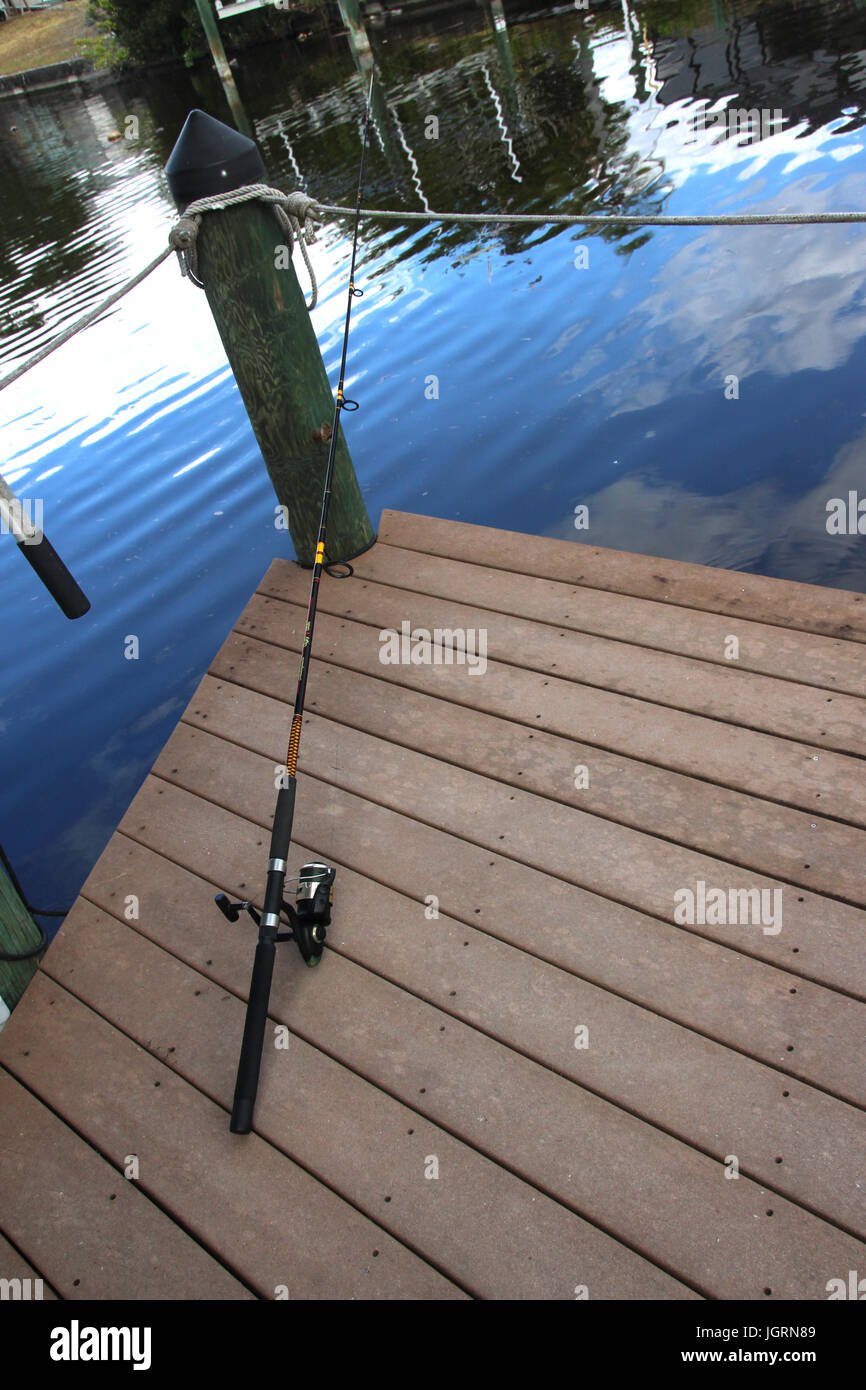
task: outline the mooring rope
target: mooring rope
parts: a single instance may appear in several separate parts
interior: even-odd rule
[[[318,290],[315,274],[305,246],[315,241],[314,221],[322,221],[325,215],[355,217],[357,209],[320,203],[299,191],[288,194],[260,183],[192,202],[169,233],[169,246],[143,269],[0,380],[0,392],[97,319],[154,271],[173,251],[177,253],[182,273],[198,286],[203,287],[197,275],[197,237],[202,215],[256,198],[271,204],[287,240],[290,256],[297,240],[310,277],[312,294],[309,309],[316,307]],[[731,226],[852,224],[866,222],[866,212],[778,213],[683,216],[628,214],[542,214],[409,212],[404,210],[360,209],[360,216],[371,219],[405,221],[434,221],[444,223],[545,225],[722,227]]]
[[[42,361],[76,334],[96,321],[103,313],[148,276],[171,255],[172,249],[169,245],[144,268],[119,288],[113,291],[96,306],[81,318],[66,328],[7,375],[0,380],[0,390],[4,389]]]
[[[604,214],[512,214],[486,213],[482,214],[397,211],[361,208],[361,216],[376,219],[473,223],[478,224],[507,223],[541,225],[550,224],[604,226],[727,226],[792,225],[866,222],[866,212],[839,212],[803,214],[783,213],[690,216]],[[354,218],[355,209],[335,205],[318,204],[321,212]]]

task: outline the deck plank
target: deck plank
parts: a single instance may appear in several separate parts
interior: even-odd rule
[[[37,1301],[56,1301],[57,1296],[38,1271],[20,1256],[18,1252],[1,1233],[0,1236],[0,1280],[10,1281],[17,1280],[22,1281],[22,1294],[26,1288],[30,1296]],[[29,1288],[24,1281],[30,1281]],[[8,1296],[14,1299],[14,1293]]]
[[[341,620],[324,611],[316,626],[318,659],[364,671],[375,661],[387,681],[522,723],[528,730],[541,730],[667,769],[811,812],[820,799],[822,814],[866,828],[866,780],[861,759],[817,748],[814,743],[786,739],[566,680],[489,660],[483,678],[474,679],[461,667],[382,664],[379,660],[378,630],[347,617]],[[235,624],[238,633],[295,651],[303,638],[305,608],[256,594]],[[448,682],[446,695],[442,682],[455,671],[465,678]],[[286,662],[284,679],[290,679],[291,664]],[[396,613],[397,627],[405,614]]]
[[[6,1071],[0,1071],[0,1106],[5,1120],[0,1130],[0,1227],[51,1283],[62,1299],[166,1299],[243,1300],[255,1296],[117,1169],[131,1150],[119,1152],[114,1163],[109,1163]],[[29,1009],[33,982],[3,1032],[3,1061],[13,1048],[18,1013]],[[40,1009],[40,1025],[45,1028],[46,1014]]]
[[[853,1100],[862,1092],[861,1048],[864,1031],[864,1005],[790,974],[568,886],[534,875],[528,887],[525,912],[523,901],[511,902],[508,876],[502,890],[482,888],[480,902],[495,909],[477,916],[459,889],[458,862],[440,884],[439,924],[443,938],[462,951],[467,928],[502,942],[644,1007],[831,1093]],[[108,913],[121,917],[127,888],[143,891],[141,927],[167,945],[168,937],[151,924],[168,923],[187,894],[200,891],[181,866],[170,862],[155,851],[118,833],[84,887],[88,900]],[[239,934],[212,932],[188,935],[174,949],[196,969],[206,974],[213,960],[222,960],[225,969],[243,970],[249,963],[249,946]],[[341,910],[328,939],[353,960],[368,959],[379,973],[387,974],[388,934],[364,926],[363,958],[358,953],[349,921]],[[389,921],[396,910],[391,901],[408,896],[379,884],[378,893]],[[257,884],[231,878],[234,862],[228,864],[229,877],[216,886],[236,892],[254,891]],[[355,872],[341,865],[339,891],[342,900],[344,881],[354,886]],[[251,846],[261,837],[245,825],[241,845]],[[208,897],[202,927],[217,925]],[[462,866],[474,875],[477,862],[466,860]],[[477,869],[490,866],[486,856]],[[795,1052],[786,1050],[795,1039]]]
[[[257,1109],[257,1132],[294,1160],[322,1175],[336,1191],[383,1228],[370,1244],[381,1250],[375,1269],[382,1287],[386,1231],[441,1269],[446,1268],[477,1298],[570,1298],[576,1281],[588,1284],[594,1298],[689,1298],[695,1294],[647,1261],[357,1075],[293,1032],[287,1050],[268,1049]],[[223,1105],[230,1103],[244,1014],[242,1001],[229,991],[248,975],[249,944],[230,931],[232,968],[200,962],[205,974],[160,949],[162,919],[151,888],[174,895],[174,909],[182,916],[187,954],[213,950],[213,887],[161,861],[142,906],[141,934],[130,932],[82,900],[50,964],[55,977],[198,1089],[212,1092]],[[270,1242],[285,1260],[284,1196],[273,1196],[270,1218],[280,1238]],[[158,1008],[129,984],[140,978],[152,980]],[[90,1070],[75,1059],[72,1086],[89,1085]],[[314,988],[306,973],[292,973],[294,988]],[[429,1154],[438,1160],[439,1178],[425,1178]],[[268,1267],[270,1246],[264,1260],[249,1252],[251,1267]],[[244,1152],[244,1186],[256,1180]],[[289,1228],[305,1218],[301,1212],[288,1213]],[[335,1295],[343,1278],[337,1274],[330,1281]],[[430,1297],[443,1297],[431,1278]],[[267,1277],[279,1277],[279,1263]]]
[[[293,955],[282,957],[271,998],[271,1016],[390,1094],[670,1271],[674,1270],[696,1291],[712,1297],[763,1297],[766,1286],[778,1297],[823,1298],[828,1269],[862,1256],[863,1243],[744,1173],[735,1183],[725,1180],[723,1162],[690,1146],[376,974],[333,952],[312,979]],[[213,805],[205,809],[197,798],[166,787],[160,797],[157,779],[150,778],[134,803],[128,825],[165,838],[173,859],[182,856],[208,879],[218,866],[217,882],[231,891],[244,878],[264,831]],[[212,943],[226,930],[214,921],[213,903],[202,903],[203,928]],[[226,984],[239,994],[247,990],[246,969]],[[175,931],[174,921],[150,924],[167,936]],[[803,1090],[798,1082],[786,1086],[796,1104]],[[184,938],[194,929],[184,917]],[[572,1045],[572,1029],[562,1051]]]
[[[710,858],[529,793],[509,790],[491,779],[325,721],[313,714],[305,716],[304,740],[311,769],[311,825],[334,824],[334,852],[347,853],[360,866],[375,837],[394,868],[377,867],[377,876],[397,887],[396,877],[417,897],[425,880],[421,863],[434,864],[439,882],[457,840],[520,866],[522,873],[534,869],[675,924],[675,892],[702,882],[727,889],[763,889],[781,894],[781,929],[750,924],[682,924],[683,928],[862,999],[866,996],[866,960],[860,944],[866,920],[864,910]],[[279,751],[268,757],[216,739],[186,723],[179,724],[155,766],[162,776],[267,824],[272,812],[274,777],[279,775]],[[413,822],[403,860],[387,853],[388,838],[405,839],[403,817]],[[135,803],[120,825],[133,825]],[[435,789],[435,824],[430,823],[431,796]],[[427,857],[419,862],[417,849],[423,844]],[[417,877],[406,882],[408,864]],[[473,893],[481,887],[475,875]]]
[[[478,772],[510,785],[760,872],[866,906],[866,830],[726,788],[537,729],[530,739],[523,724],[380,679],[381,666],[372,657],[364,671],[312,659],[310,679],[310,708],[329,719]],[[219,650],[185,717],[192,724],[218,723],[221,735],[243,743],[247,722],[221,715],[212,700],[212,691],[222,683],[283,702],[288,692],[284,662],[270,644],[233,632]],[[260,704],[255,713],[270,727],[275,718],[287,719],[284,703],[276,710]],[[575,768],[585,767],[589,785],[575,786]],[[810,844],[809,870],[804,869],[803,843]]]
[[[386,544],[444,557],[634,596],[853,641],[866,642],[866,599],[862,594],[665,559],[600,548],[588,544],[526,535],[456,521],[386,510],[382,514],[378,535]]]
[[[79,1123],[88,1141],[105,1154],[136,1153],[141,1165],[137,1187],[183,1221],[183,1227],[263,1298],[273,1299],[283,1287],[291,1299],[447,1299],[464,1295],[449,1281],[256,1134],[239,1143],[228,1131],[227,1112],[233,1087],[227,1048],[218,1084],[224,1105],[218,1105],[43,973],[34,982],[25,1007],[15,1012],[11,1045],[5,1052],[6,1064],[62,1118]],[[124,965],[122,998],[127,999],[147,981],[151,995],[161,995],[160,952],[141,953],[141,938],[127,926],[106,930],[97,922],[98,959],[103,965],[107,954]],[[180,1047],[202,1011],[215,1002],[215,995],[194,995],[203,981],[188,970],[174,999],[180,1013],[173,1021],[173,1036]],[[47,1040],[42,1022],[50,995],[53,999],[52,1036]],[[242,1033],[242,1010],[236,1002],[234,1040]],[[66,931],[70,937],[82,927],[78,911]]]
[[[350,882],[342,904],[347,921],[357,924],[349,949],[367,968],[381,967],[384,953],[387,977],[403,989],[427,999],[511,1047],[694,1146],[719,1157],[737,1152],[744,1170],[863,1236],[866,1232],[866,1211],[860,1187],[862,1155],[866,1150],[866,1116],[863,1111],[801,1084],[792,1106],[788,1074],[753,1060],[542,962],[533,962],[531,991],[523,993],[528,958],[513,946],[492,942],[463,927],[445,944],[439,922],[426,923],[423,910],[424,889],[437,890],[429,869],[408,899],[386,898],[377,884]],[[242,831],[215,806],[199,809],[195,831],[188,826],[190,799],[167,787],[162,793],[155,779],[138,797],[132,812],[145,829],[136,834],[164,854],[174,841],[173,858],[193,869],[199,840],[221,844]],[[405,820],[388,836],[388,855],[404,861],[413,830]],[[325,831],[316,835],[315,853],[342,864],[340,835]],[[368,957],[366,923],[382,923],[389,939]],[[463,875],[463,909],[473,915],[474,883]],[[429,861],[459,863],[459,842]],[[588,1028],[589,1047],[578,1050],[575,1046],[575,1024]],[[304,786],[309,806],[324,789]],[[312,820],[307,816],[298,825],[299,838]]]
[[[524,619],[489,609],[363,580],[349,584],[334,580],[320,587],[321,609],[343,618],[349,610],[353,619],[374,629],[369,638],[378,657],[380,631],[392,628],[399,632],[403,620],[432,633],[436,628],[485,634],[487,658],[537,674],[556,672],[557,678],[715,720],[787,738],[802,738],[807,730],[816,748],[863,756],[866,752],[866,701],[860,696],[825,690],[744,670],[734,662],[718,665],[617,640],[571,631],[544,621]],[[305,606],[309,587],[307,576],[295,566],[272,567],[266,593]],[[469,685],[479,684],[479,672]],[[458,668],[445,668],[444,675]]]
[[[680,606],[672,615],[670,604],[583,585],[576,586],[465,561],[425,554],[381,542],[354,562],[355,573],[365,582],[373,582],[554,625],[574,633],[586,633],[693,658],[722,667],[731,666],[724,653],[731,633],[739,638],[737,668],[858,696],[866,693],[866,655],[861,644],[753,621],[738,615],[736,619]],[[281,574],[280,562],[275,562],[260,586],[260,592],[270,593],[271,577]]]

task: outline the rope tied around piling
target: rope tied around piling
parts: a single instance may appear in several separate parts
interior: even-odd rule
[[[169,245],[177,254],[181,273],[199,288],[205,288],[198,274],[197,238],[204,213],[218,211],[252,200],[259,200],[272,206],[277,221],[285,237],[290,259],[297,241],[310,278],[311,299],[307,307],[311,311],[316,306],[318,294],[316,276],[306,248],[316,241],[316,224],[325,218],[322,206],[302,191],[295,191],[287,194],[264,184],[252,184],[240,188],[201,198],[189,204],[169,234]]]

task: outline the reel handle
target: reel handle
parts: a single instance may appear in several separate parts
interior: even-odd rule
[[[239,920],[240,908],[238,904],[232,902],[225,893],[219,893],[215,896],[214,900],[219,909],[229,922],[235,923]]]

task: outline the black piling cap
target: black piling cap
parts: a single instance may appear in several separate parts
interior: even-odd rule
[[[194,109],[188,116],[166,165],[166,175],[171,193],[180,212],[196,198],[214,195],[260,181],[265,177],[265,168],[255,142],[199,109]]]

